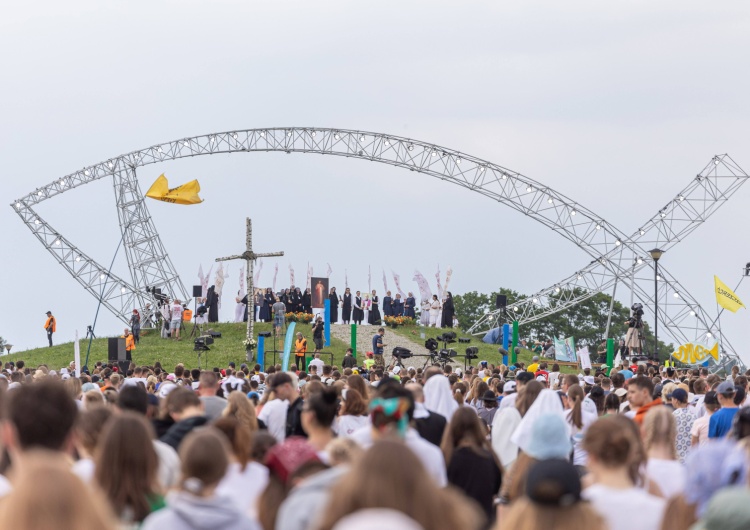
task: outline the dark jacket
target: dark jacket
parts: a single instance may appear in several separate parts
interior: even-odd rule
[[[177,451],[182,441],[187,434],[194,429],[205,425],[209,422],[208,418],[204,416],[194,416],[178,422],[173,425],[169,429],[159,440],[167,444],[176,449]]]

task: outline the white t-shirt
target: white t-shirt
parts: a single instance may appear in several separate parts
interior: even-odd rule
[[[183,312],[182,306],[178,305],[173,305],[171,309],[171,320],[174,321],[178,321],[178,322],[182,320],[182,310]]]
[[[256,462],[248,462],[243,472],[239,463],[233,462],[229,466],[225,475],[217,487],[216,494],[229,497],[241,512],[252,518],[257,518],[257,501],[267,485],[269,473],[268,468]]]
[[[624,489],[616,489],[598,484],[594,484],[582,491],[582,497],[590,502],[593,508],[606,520],[609,530],[660,530],[666,504],[665,500],[650,494],[643,490],[635,487]],[[616,508],[625,506],[632,508],[627,510],[627,516],[623,515],[623,510]]]
[[[289,405],[287,400],[274,399],[266,403],[261,410],[258,419],[264,422],[270,434],[274,436],[278,443],[284,442],[286,435],[286,420],[288,405]]]
[[[647,478],[658,485],[664,498],[668,499],[683,492],[686,481],[686,472],[684,467],[678,460],[669,460],[649,458],[647,462],[646,471]]]
[[[566,420],[570,426],[571,432],[571,436],[573,443],[574,452],[573,465],[586,466],[588,457],[586,452],[582,447],[583,440],[586,432],[590,425],[594,423],[598,419],[597,415],[582,408],[582,428],[580,429],[570,423],[569,419],[572,412],[572,410],[565,410]]]
[[[362,416],[347,415],[343,415],[336,418],[336,420],[333,425],[334,432],[340,437],[349,437],[356,431],[364,427],[370,427],[371,425],[370,417],[366,415]]]
[[[317,370],[317,375],[322,377],[323,368],[325,364],[322,360],[318,359],[314,359],[309,363],[309,367],[316,366]]]

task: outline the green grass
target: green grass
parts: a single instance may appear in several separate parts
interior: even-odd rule
[[[188,337],[193,324],[187,327],[187,333],[181,332],[183,340],[177,341],[160,338],[158,330],[142,330],[140,342],[133,354],[134,361],[139,365],[153,365],[157,360],[167,369],[171,369],[175,364],[183,363],[187,369],[198,368],[197,352],[193,352],[193,339]],[[204,352],[202,357],[203,367],[226,367],[230,361],[234,361],[238,366],[245,361],[245,350],[242,342],[245,338],[246,323],[214,323],[209,328],[222,333],[222,337],[216,339],[209,352]],[[27,366],[35,367],[44,363],[52,369],[66,367],[74,358],[74,343],[64,343],[51,347],[32,349],[2,357],[5,362],[24,360]],[[107,361],[107,338],[99,338],[92,341],[88,366],[92,367],[97,361]],[[331,336],[331,346],[322,350],[334,354],[334,364],[340,366],[348,344]],[[311,326],[307,324],[297,324],[295,330],[302,332],[307,339],[309,353],[314,349]],[[273,361],[273,336],[266,339],[266,367]],[[272,331],[272,323],[256,323],[254,328],[256,336],[260,332]],[[89,340],[80,340],[81,362],[85,363]],[[284,336],[277,337],[277,363],[281,363]],[[323,355],[322,360],[328,364],[330,356]],[[203,330],[209,329],[207,324]]]
[[[479,351],[477,360],[472,360],[472,365],[476,366],[480,361],[485,360],[497,366],[502,363],[502,356],[498,351],[499,345],[484,343],[479,337],[475,337],[457,330],[444,330],[440,328],[432,328],[417,326],[400,326],[394,329],[389,327],[388,330],[403,336],[423,347],[424,351],[417,351],[412,353],[427,353],[424,343],[428,338],[435,338],[447,331],[456,331],[457,339],[467,337],[472,341],[467,344],[456,342],[447,346],[456,351],[458,355],[464,355],[467,347],[477,347]],[[530,350],[520,347],[517,357],[517,362],[524,362],[527,367],[531,364],[534,353]],[[561,367],[561,373],[578,373],[575,369],[567,367]],[[459,364],[463,364],[463,356],[454,360]],[[550,367],[554,361],[547,360]],[[441,349],[443,345],[441,341],[439,345]]]

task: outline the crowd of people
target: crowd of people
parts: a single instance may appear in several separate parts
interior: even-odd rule
[[[205,371],[131,363],[126,373],[99,361],[89,373],[77,374],[74,363],[59,370],[7,362],[0,374],[0,430],[4,457],[0,463],[0,520],[18,529],[74,528],[79,529],[336,529],[385,527],[396,529],[516,529],[657,530],[750,528],[750,406],[746,407],[749,379],[735,368],[726,378],[697,369],[682,370],[643,363],[564,374],[557,365],[535,357],[529,365],[497,366],[484,362],[465,371],[452,367],[406,368],[394,361],[387,366],[357,361],[349,352],[340,366],[327,365],[317,357],[306,369],[234,365]]]
[[[418,305],[412,292],[408,292],[404,298],[399,292],[393,296],[389,290],[381,300],[374,288],[370,293],[351,290],[348,286],[342,294],[338,294],[335,287],[331,287],[328,296],[330,303],[330,320],[332,324],[381,325],[384,317],[408,317],[420,321],[423,325],[435,327],[453,327],[457,325],[452,294],[447,290],[441,300],[436,294],[429,300],[424,300]],[[275,304],[283,304],[283,313],[313,313],[313,299],[311,289],[307,288],[304,292],[298,287],[293,286],[274,293],[273,288],[256,289],[254,299],[254,309],[255,321],[272,322],[280,312],[274,309]],[[236,303],[245,306],[238,311],[237,315],[242,314],[245,322],[248,317],[248,298],[237,296]]]

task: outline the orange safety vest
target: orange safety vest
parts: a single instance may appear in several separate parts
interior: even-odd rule
[[[126,337],[124,337],[126,341],[126,345],[125,347],[126,351],[131,351],[136,349],[134,337],[131,333]]]
[[[188,322],[192,320],[193,316],[193,311],[189,309],[185,309],[182,315],[183,321],[187,321]]]
[[[44,326],[44,329],[47,330],[49,329],[51,324],[51,330],[52,332],[56,332],[56,319],[52,316],[51,316],[47,318],[47,319]]]
[[[302,354],[306,353],[307,347],[307,342],[305,338],[303,338],[303,339],[295,341],[295,345],[296,347],[295,351],[296,355],[300,356],[300,354]]]

